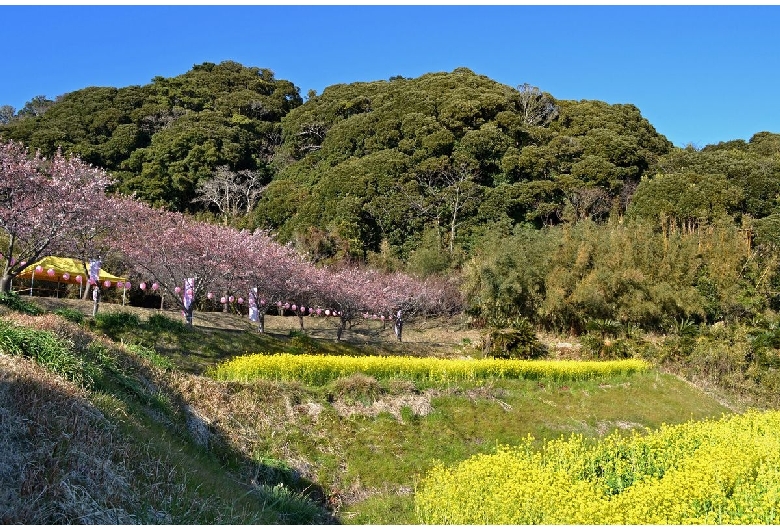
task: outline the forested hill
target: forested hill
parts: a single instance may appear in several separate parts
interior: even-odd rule
[[[780,187],[779,134],[757,133],[750,142],[732,141],[699,149],[676,149],[630,104],[611,105],[598,101],[563,101],[529,84],[511,88],[461,67],[450,73],[430,73],[417,78],[333,85],[303,101],[294,82],[276,79],[271,71],[228,62],[205,63],[176,78],[157,77],[149,85],[120,88],[85,88],[50,100],[37,96],[17,113],[4,111],[0,134],[50,154],[59,147],[109,171],[116,179],[115,190],[170,209],[211,216],[238,226],[272,228],[282,240],[294,241],[315,260],[363,259],[390,268],[406,262],[424,273],[445,270],[471,254],[486,232],[510,234],[519,226],[540,227],[588,219],[600,221],[626,214],[693,224],[721,219],[764,218],[774,213]]]

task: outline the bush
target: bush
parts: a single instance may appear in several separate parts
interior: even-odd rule
[[[49,370],[70,380],[77,384],[88,387],[93,383],[89,368],[83,360],[74,354],[70,345],[49,331],[34,330],[29,328],[16,326],[6,322],[0,321],[0,351],[7,354],[21,356],[34,360]]]
[[[316,343],[309,335],[302,331],[294,330],[290,330],[289,334],[290,340],[289,342],[292,353],[304,353],[311,354],[316,353],[317,349]]]
[[[85,318],[84,314],[80,311],[75,309],[67,308],[62,308],[55,311],[55,314],[77,324],[82,324]]]
[[[165,331],[177,333],[186,331],[186,325],[182,320],[170,318],[168,315],[157,313],[149,316],[147,320],[147,326],[154,331]]]
[[[35,316],[43,314],[44,312],[43,308],[31,302],[23,300],[17,293],[12,293],[0,292],[0,304],[5,305],[15,311]]]
[[[135,314],[127,312],[108,312],[106,313],[98,313],[94,318],[94,323],[96,327],[108,334],[116,333],[130,329],[140,327],[141,323],[139,317]]]
[[[525,319],[520,318],[513,320],[511,329],[490,329],[485,340],[484,353],[494,358],[509,359],[531,359],[541,357],[546,354],[546,349],[539,341],[531,324]]]

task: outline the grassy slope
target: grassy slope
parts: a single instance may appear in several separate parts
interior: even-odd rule
[[[426,472],[436,458],[451,464],[478,452],[490,451],[497,443],[512,443],[530,434],[539,440],[579,432],[595,438],[615,429],[627,430],[716,416],[728,410],[725,405],[677,378],[656,372],[608,381],[556,384],[525,381],[502,381],[484,385],[458,385],[445,388],[416,388],[407,382],[355,378],[322,388],[266,382],[252,384],[218,383],[197,375],[214,363],[245,352],[308,351],[360,354],[387,351],[406,354],[457,355],[464,352],[464,344],[477,342],[477,335],[454,324],[428,323],[407,327],[408,342],[397,344],[378,322],[365,323],[348,332],[343,343],[334,343],[335,324],[324,319],[307,319],[307,336],[289,336],[298,319],[269,317],[264,337],[251,330],[246,319],[224,314],[198,315],[194,330],[154,332],[144,327],[108,330],[115,340],[139,342],[169,356],[177,369],[164,375],[162,389],[193,410],[207,427],[212,455],[185,442],[180,435],[139,411],[126,397],[92,396],[99,408],[119,425],[130,440],[143,441],[144,447],[158,458],[175,458],[175,469],[187,469],[191,483],[222,498],[246,498],[251,484],[287,482],[291,488],[304,489],[330,508],[345,523],[414,523],[413,492],[416,478]],[[67,304],[89,314],[92,304],[78,301],[39,299],[51,309]],[[132,310],[103,304],[101,311]]]

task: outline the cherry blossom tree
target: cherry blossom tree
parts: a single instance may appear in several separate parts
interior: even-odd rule
[[[123,237],[115,239],[117,247],[140,280],[160,289],[182,309],[187,323],[191,327],[195,303],[207,292],[227,289],[236,276],[236,250],[240,245],[243,235],[235,229],[192,220],[181,214],[163,211],[128,202],[124,216],[129,228]]]
[[[290,309],[294,304],[303,328],[303,312],[300,307],[305,307],[311,290],[311,270],[313,266],[294,251],[292,247],[281,245],[274,241],[269,234],[263,231],[257,231],[252,234],[244,234],[240,243],[239,256],[236,261],[240,266],[240,271],[237,279],[236,286],[247,293],[252,316],[257,318],[259,332],[265,333],[265,314],[279,303],[282,309],[286,303]]]
[[[74,157],[67,157],[58,151],[50,161],[37,154],[31,155],[22,144],[11,142],[0,146],[0,229],[5,237],[2,254],[3,272],[0,281],[0,290],[6,292],[10,290],[11,282],[27,265],[50,253],[74,254],[74,235],[85,221],[89,220],[95,209],[106,201],[105,188],[111,181],[105,172],[89,165]]]

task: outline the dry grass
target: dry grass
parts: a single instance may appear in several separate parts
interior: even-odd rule
[[[0,354],[0,453],[2,457],[0,468],[0,520],[5,524],[123,524],[135,522],[130,510],[138,501],[129,485],[131,474],[127,467],[129,446],[118,439],[116,431],[96,408],[90,404],[81,390],[51,374],[30,361]]]

